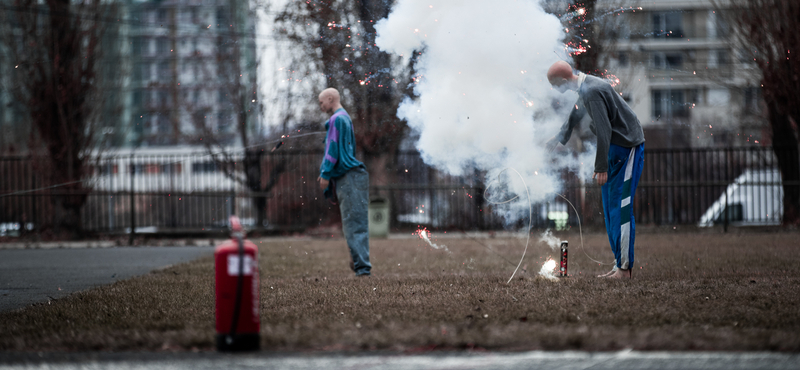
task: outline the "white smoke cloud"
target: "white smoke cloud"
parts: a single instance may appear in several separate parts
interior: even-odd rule
[[[552,235],[551,229],[546,229],[540,236],[539,242],[542,242],[548,245],[553,251],[560,250],[561,241],[562,240]]]
[[[556,166],[567,166],[578,169],[586,157],[576,159],[562,158],[553,163],[553,157],[547,154],[543,144],[556,133],[566,118],[565,114],[556,115],[552,107],[553,99],[558,99],[569,108],[577,99],[576,93],[561,94],[552,89],[546,78],[546,71],[563,53],[564,28],[555,16],[545,13],[536,0],[463,0],[448,2],[435,2],[415,0],[398,0],[388,18],[378,21],[376,44],[381,50],[408,58],[418,52],[417,70],[421,77],[413,88],[418,97],[402,102],[397,114],[420,134],[417,146],[427,164],[456,175],[473,166],[488,171],[488,180],[492,180],[503,168],[511,167],[520,172],[529,189],[532,202],[540,201],[560,190]],[[525,190],[518,178],[509,176],[506,180],[510,191],[524,198]],[[592,169],[594,160],[592,155],[586,167]],[[527,217],[528,206],[523,207]]]

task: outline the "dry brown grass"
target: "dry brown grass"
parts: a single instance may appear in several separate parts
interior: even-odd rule
[[[532,244],[526,258],[527,270],[505,284],[522,252],[524,239],[439,239],[452,253],[427,248],[418,240],[372,240],[373,277],[356,279],[348,268],[346,247],[342,239],[291,241],[256,241],[260,247],[262,286],[262,348],[269,350],[360,350],[364,349],[415,350],[481,348],[496,350],[560,349],[611,350],[629,347],[641,350],[800,350],[800,257],[797,233],[719,234],[658,233],[637,235],[637,263],[633,281],[608,281],[592,278],[609,268],[590,262],[579,247],[579,236],[569,233],[572,277],[554,282],[535,277],[542,260],[552,253],[542,244]],[[213,262],[211,257],[81,293],[47,304],[0,314],[0,350],[112,350],[213,349],[214,328]],[[605,235],[595,234],[586,238],[586,253],[606,261],[611,259]]]

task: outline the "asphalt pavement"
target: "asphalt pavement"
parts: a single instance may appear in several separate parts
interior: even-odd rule
[[[193,260],[201,256],[213,253],[213,246],[144,247],[82,248],[54,249],[0,249],[0,311],[14,310],[36,303],[64,297],[71,293],[92,288],[135,276],[145,274],[156,269]]]
[[[280,369],[307,370],[316,369],[403,370],[497,369],[600,370],[650,369],[669,370],[741,370],[760,369],[781,370],[800,369],[800,354],[766,353],[682,352],[640,352],[627,350],[619,352],[590,353],[586,352],[543,352],[539,351],[510,353],[498,352],[441,352],[429,354],[337,354],[321,353],[277,354],[263,353],[247,354],[183,353],[47,354],[0,354],[0,369],[26,370],[41,369],[64,370],[93,369],[137,370],[152,369],[190,370],[233,369],[259,369],[263,370]]]

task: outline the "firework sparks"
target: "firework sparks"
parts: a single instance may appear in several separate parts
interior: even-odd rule
[[[425,228],[420,229],[416,230],[415,234],[417,235],[429,245],[433,248],[439,250],[444,250],[448,252],[449,253],[450,252],[448,248],[444,245],[438,245],[432,242],[430,239],[428,234],[431,233]]]
[[[552,259],[548,259],[543,265],[540,271],[539,270],[539,275],[549,280],[557,281],[558,280],[555,274],[556,262]]]

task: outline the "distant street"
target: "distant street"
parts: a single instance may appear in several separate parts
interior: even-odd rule
[[[36,303],[64,297],[71,293],[147,273],[161,267],[190,261],[204,255],[211,254],[213,250],[212,246],[194,247],[127,247],[59,249],[0,250],[0,311],[8,311]]]

